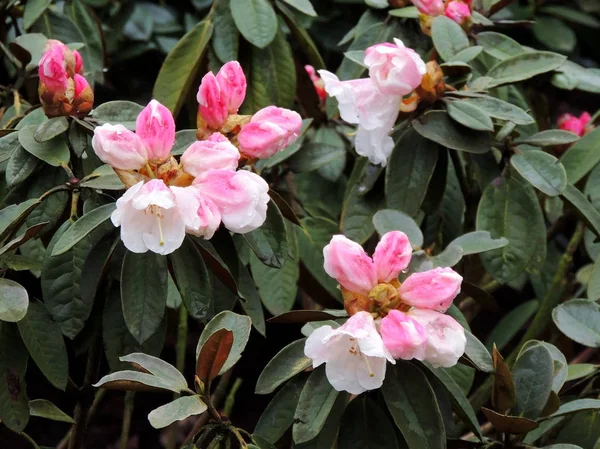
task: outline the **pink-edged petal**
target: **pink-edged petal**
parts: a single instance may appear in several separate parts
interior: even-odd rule
[[[406,234],[400,231],[392,231],[383,235],[374,252],[373,259],[379,282],[387,283],[396,278],[401,271],[407,268],[410,262],[412,254],[412,248],[409,240]]]

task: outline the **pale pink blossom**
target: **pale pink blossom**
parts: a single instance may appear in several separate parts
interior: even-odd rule
[[[122,197],[117,200],[117,209],[113,212],[111,219],[114,225],[121,228],[121,239],[128,250],[137,253],[143,253],[149,250],[158,254],[170,254],[182,245],[185,235],[186,226],[192,223],[197,217],[198,202],[189,197],[178,199],[175,193],[160,180],[154,179],[145,183],[141,182],[129,188]]]
[[[394,358],[408,360],[414,359],[423,360],[426,354],[428,334],[423,326],[412,318],[401,311],[396,310],[392,310],[381,320],[380,327],[380,331],[384,344]]]
[[[77,74],[83,75],[84,68],[83,65],[83,61],[81,55],[77,50],[73,50],[73,55],[75,60],[75,64],[74,69]]]
[[[397,277],[399,273],[407,268],[410,262],[412,254],[412,247],[406,234],[400,231],[391,231],[382,236],[377,246],[373,255],[373,260],[377,276],[379,282],[389,282]]]
[[[245,98],[246,93],[247,83],[243,70],[238,61],[233,61],[225,63],[215,77],[220,87],[220,93],[227,108],[229,114],[236,114],[238,111]]]
[[[572,132],[576,134],[581,137],[587,132],[589,131],[588,125],[591,120],[591,116],[588,112],[583,112],[579,118],[567,113],[562,115],[558,120],[559,129]]]
[[[451,305],[453,300],[459,293],[463,277],[450,268],[436,268],[431,270],[411,274],[400,286],[399,292],[402,302],[415,307],[436,310],[440,312],[446,311]]]
[[[175,138],[175,126],[174,119],[169,109],[154,99],[140,112],[136,120],[136,134],[140,136],[146,147],[149,159],[152,161],[161,162],[168,158],[170,152],[174,144]]]
[[[316,92],[321,101],[325,101],[327,97],[327,93],[325,89],[325,84],[312,65],[305,65],[305,69],[313,83]]]
[[[342,81],[334,74],[325,70],[320,70],[319,73],[324,82],[327,93],[338,100],[340,115],[343,120],[352,124],[357,124],[358,128],[355,141],[356,151],[359,155],[367,157],[372,163],[385,166],[394,146],[393,140],[389,135],[394,125],[399,113],[402,97],[393,95],[383,95],[371,78]]]
[[[342,287],[350,291],[366,295],[377,285],[377,276],[375,266],[371,258],[366,254],[361,245],[349,239],[342,235],[334,235],[328,245],[324,247],[323,251],[324,259],[324,268],[328,275],[336,279]]]
[[[181,214],[185,222],[185,232],[206,239],[211,239],[221,222],[220,214],[216,206],[211,200],[203,197],[196,186],[180,187],[173,186],[169,188],[175,195],[178,207],[180,208]]]
[[[428,362],[434,367],[450,367],[456,365],[460,357],[464,354],[466,346],[466,339],[464,328],[455,320],[449,316],[432,310],[412,308],[408,313],[408,316],[422,325],[427,334],[427,339],[424,360]]]
[[[403,96],[409,94],[421,84],[422,78],[426,71],[425,64],[419,55],[412,49],[405,47],[402,41],[398,39],[394,39],[395,44],[389,43],[385,43],[377,44],[367,48],[365,55],[364,62],[369,69],[369,75],[380,92],[385,95],[392,95]]]
[[[444,0],[411,0],[414,6],[416,6],[420,12],[429,16],[436,16],[440,15],[444,13]]]
[[[226,100],[222,95],[221,88],[215,76],[212,72],[208,72],[202,79],[197,96],[197,100],[199,104],[199,109],[198,114],[211,129],[220,129],[227,119],[229,114],[228,109],[228,104]]]
[[[210,200],[215,204],[221,215],[221,219],[226,228],[233,232],[242,234],[253,231],[262,225],[266,219],[267,207],[270,198],[268,193],[269,187],[263,178],[247,170],[218,170],[212,169],[202,173],[194,180],[194,184],[199,190],[201,196]]]
[[[44,53],[40,61],[38,70],[40,81],[46,88],[50,92],[55,93],[64,94],[68,87],[68,82],[67,63],[65,60],[65,55],[63,49],[63,43],[52,45]]]
[[[462,25],[468,21],[471,17],[471,11],[469,6],[461,1],[455,0],[447,4],[444,15],[460,25]]]
[[[129,130],[120,124],[117,125],[105,124],[95,128],[92,140],[92,146],[97,156],[104,162],[115,168],[125,170],[137,170],[143,167],[147,162],[147,151],[141,138],[135,133]]]
[[[352,394],[358,394],[381,387],[385,376],[387,361],[395,363],[377,330],[372,316],[366,312],[359,312],[348,319],[344,325],[335,329],[327,325],[316,329],[308,338],[305,344],[305,355],[312,359],[314,368],[326,363],[326,375],[333,388],[339,391],[346,391]]]
[[[300,134],[302,126],[302,120],[299,114],[294,111],[273,106],[270,106],[262,109],[252,116],[250,122],[243,127],[238,136],[238,142],[240,150],[244,155],[253,158],[266,158],[271,156],[290,145]]]
[[[181,163],[184,171],[195,177],[208,170],[213,169],[225,169],[234,170],[238,167],[238,163],[240,156],[238,149],[227,139],[221,133],[215,133],[207,140],[194,142],[187,148],[181,157]]]

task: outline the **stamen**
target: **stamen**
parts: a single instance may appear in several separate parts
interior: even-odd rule
[[[372,369],[368,360],[367,356],[365,356],[361,351],[361,356],[362,356],[369,371],[369,375],[370,377],[374,377],[374,373]]]
[[[158,224],[159,234],[160,242],[159,242],[161,246],[164,246],[164,240],[161,222],[161,219],[160,214],[157,214],[156,217]]]

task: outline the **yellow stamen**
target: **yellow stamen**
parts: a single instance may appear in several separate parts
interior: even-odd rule
[[[362,352],[361,355],[362,356],[369,371],[369,375],[370,377],[374,377],[374,373],[372,369],[368,360],[367,356],[365,356]]]
[[[161,222],[161,218],[159,214],[157,214],[156,217],[158,223],[158,227],[159,231],[160,242],[159,242],[161,246],[164,246],[164,240]]]

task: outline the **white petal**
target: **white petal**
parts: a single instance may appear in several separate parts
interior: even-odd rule
[[[315,329],[306,341],[304,351],[305,355],[313,360],[313,369],[328,361],[330,350],[324,341],[328,335],[332,332],[332,327],[327,325]]]

